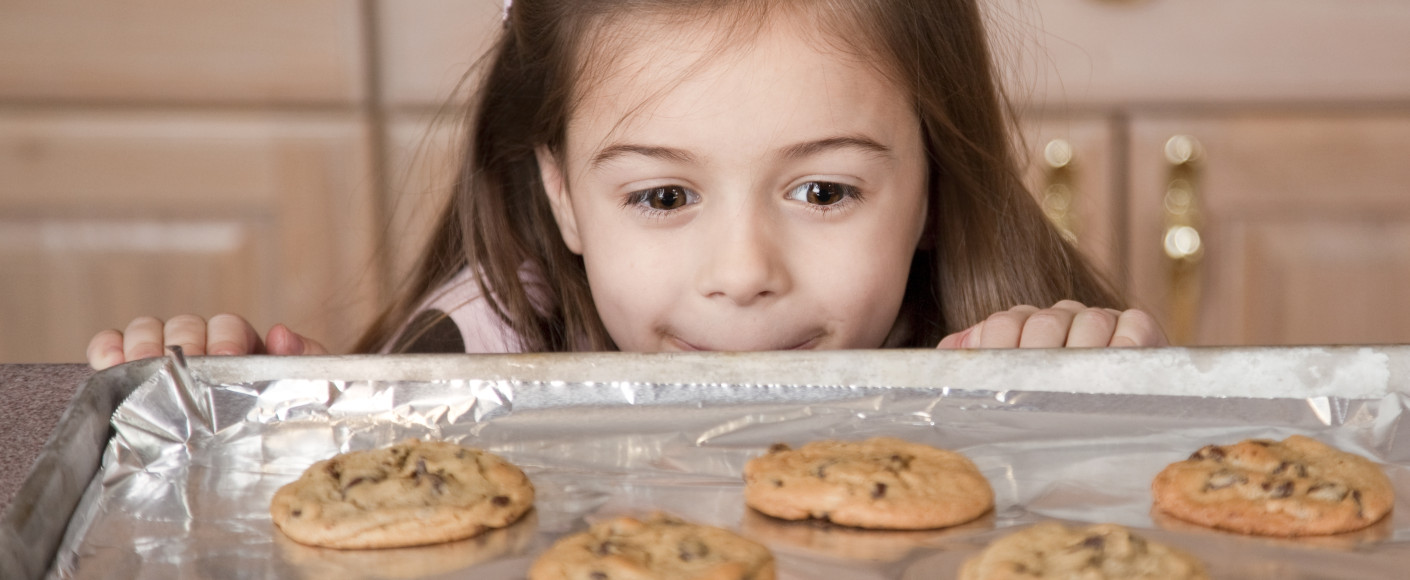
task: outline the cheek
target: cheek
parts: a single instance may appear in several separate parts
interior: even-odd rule
[[[659,350],[654,344],[654,323],[671,307],[672,285],[679,278],[680,260],[671,258],[668,247],[637,230],[623,226],[588,228],[583,231],[583,257],[593,301],[605,328],[622,351],[642,351]],[[593,221],[599,226],[604,221]]]

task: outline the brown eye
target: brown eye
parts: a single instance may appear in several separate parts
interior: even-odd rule
[[[856,188],[851,186],[832,182],[807,182],[793,189],[789,194],[788,198],[800,201],[805,201],[811,205],[826,206],[837,204],[848,197],[853,197],[857,196]]]
[[[689,192],[680,186],[666,186],[650,189],[645,192],[646,201],[651,208],[659,210],[672,210],[685,206],[688,202]]]

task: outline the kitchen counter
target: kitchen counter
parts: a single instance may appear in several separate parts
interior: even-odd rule
[[[78,388],[95,372],[85,364],[0,364],[0,512],[4,511],[27,476],[43,445],[50,436]]]

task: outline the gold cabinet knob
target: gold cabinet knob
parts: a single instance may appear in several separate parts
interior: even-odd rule
[[[1076,156],[1075,148],[1068,140],[1057,138],[1049,141],[1042,150],[1043,161],[1046,168],[1046,181],[1042,189],[1040,203],[1045,214],[1056,227],[1063,237],[1073,242],[1077,240],[1078,226],[1075,211],[1077,192],[1074,182],[1073,167]]]

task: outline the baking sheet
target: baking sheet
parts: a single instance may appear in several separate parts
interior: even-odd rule
[[[826,356],[852,360],[849,373],[880,363],[876,376],[907,384],[819,382],[820,355],[553,358],[549,357],[309,359],[304,367],[290,361],[202,359],[189,377],[171,360],[145,380],[113,416],[115,434],[68,530],[50,577],[213,578],[317,577],[366,578],[522,578],[532,558],[558,538],[602,517],[661,509],[704,523],[735,529],[773,548],[783,578],[946,578],[987,540],[1039,519],[1121,523],[1200,555],[1218,578],[1397,578],[1410,552],[1410,435],[1398,427],[1408,401],[1393,371],[1400,350],[1353,349],[1313,352],[1277,349],[1256,352],[1268,369],[1286,369],[1297,381],[1282,386],[1290,392],[1325,393],[1328,382],[1361,376],[1368,383],[1336,388],[1380,397],[1226,398],[1050,392],[997,388],[993,376],[1020,377],[1003,384],[1065,386],[1062,373],[1159,376],[1172,355],[1211,364],[1164,373],[1206,373],[1235,352],[1158,352],[1121,363],[1087,353],[936,356],[942,353],[869,353]],[[446,439],[489,449],[524,467],[539,491],[536,508],[524,522],[479,538],[437,546],[382,551],[338,551],[306,547],[288,541],[270,524],[267,507],[274,490],[297,477],[309,464],[341,451],[379,447],[409,437]],[[1304,433],[1386,464],[1400,497],[1391,518],[1363,533],[1300,540],[1256,539],[1156,522],[1150,511],[1148,483],[1159,469],[1206,444]],[[876,532],[768,519],[743,508],[739,472],[746,461],[777,441],[797,445],[821,437],[856,438],[890,434],[965,452],[995,486],[997,510],[980,521],[954,529],[917,532]],[[700,382],[546,380],[544,376],[647,376],[693,369]],[[1204,379],[1227,393],[1249,373]],[[1155,381],[1127,387],[1139,393],[1188,389]],[[890,357],[911,358],[910,375],[900,376]],[[790,369],[808,382],[772,381]],[[1027,363],[1026,376],[1015,375],[1014,363]],[[637,368],[642,361],[675,369]],[[964,364],[979,364],[966,381]],[[770,378],[746,383],[739,375]]]

